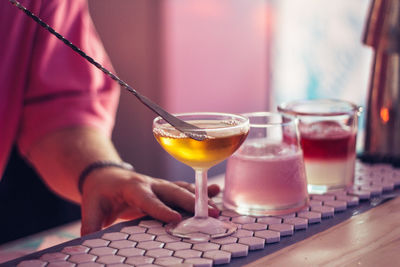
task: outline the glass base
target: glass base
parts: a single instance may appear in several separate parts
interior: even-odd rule
[[[237,230],[237,226],[230,222],[225,221],[221,221],[212,217],[193,217],[182,221],[177,224],[168,224],[166,227],[166,231],[170,234],[174,236],[191,240],[196,241],[207,241],[211,239],[219,238],[231,235],[233,233]]]
[[[323,194],[329,191],[342,190],[343,190],[349,187],[350,186],[344,185],[318,185],[308,184],[307,188],[309,194]]]
[[[225,208],[233,210],[242,215],[261,216],[270,216],[283,215],[291,213],[296,212],[303,209],[308,206],[308,195],[302,201],[288,205],[270,205],[272,204],[259,205],[240,203],[239,205],[231,204],[225,198],[223,204]]]

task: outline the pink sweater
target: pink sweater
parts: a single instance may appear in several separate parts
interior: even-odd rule
[[[120,91],[119,86],[113,81],[32,20],[8,1],[2,0],[0,4],[0,177],[4,170],[12,146],[16,143],[24,156],[32,145],[50,132],[66,127],[78,125],[86,125],[98,128],[107,135],[111,134]],[[86,0],[20,0],[21,3],[53,28],[107,68],[111,68],[109,60],[95,30],[89,14]]]

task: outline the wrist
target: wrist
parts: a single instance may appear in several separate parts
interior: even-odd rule
[[[130,164],[125,162],[121,162],[102,160],[104,161],[96,161],[92,163],[85,167],[79,176],[78,181],[78,189],[81,195],[82,195],[83,191],[83,186],[86,179],[90,174],[96,170],[105,168],[114,167],[126,170],[133,171],[134,171],[134,167]]]

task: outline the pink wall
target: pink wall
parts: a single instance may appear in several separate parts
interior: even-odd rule
[[[163,61],[162,74],[166,107],[173,112],[204,111],[235,112],[244,112],[264,110],[268,108],[268,47],[267,38],[268,30],[266,1],[224,0],[220,1],[210,0],[162,1],[163,44],[162,48]]]
[[[89,0],[92,16],[119,76],[139,91],[172,112],[207,111],[234,112],[238,113],[268,109],[269,97],[268,81],[269,21],[267,0],[184,0],[166,0],[162,1],[152,0]],[[163,151],[152,136],[151,125],[155,115],[139,103],[134,97],[123,91],[113,138],[118,149],[125,160],[133,164],[140,171],[150,175],[171,179],[186,179],[194,176],[191,170],[183,167]]]

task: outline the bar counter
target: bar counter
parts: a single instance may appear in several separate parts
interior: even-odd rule
[[[232,258],[229,264],[223,266],[313,266],[396,266],[400,261],[400,204],[399,189],[396,188],[392,199],[388,199],[374,207],[361,212],[356,209],[344,220],[336,224],[293,243],[287,242],[312,230],[311,229],[296,231],[293,236],[284,237],[276,249],[268,251],[275,244],[265,244],[265,248],[249,251],[247,257]],[[0,264],[18,257],[54,246],[67,241],[76,239],[79,234],[80,222],[76,222],[53,229],[0,246]],[[223,184],[223,175],[209,179],[211,183]],[[316,225],[321,225],[332,219],[327,219]],[[368,202],[372,200],[364,200],[364,203]]]

